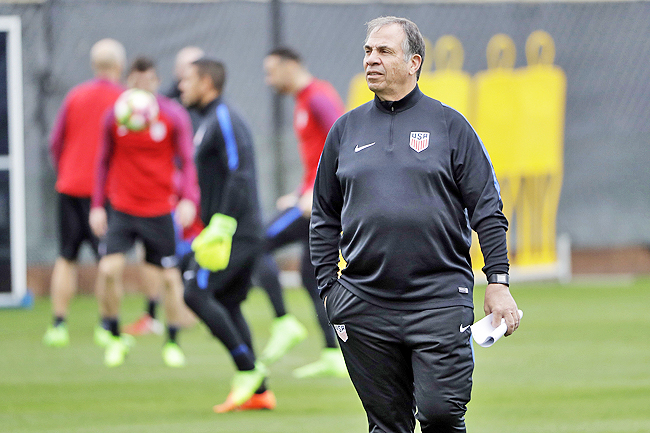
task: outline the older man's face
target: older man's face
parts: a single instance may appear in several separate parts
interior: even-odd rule
[[[373,31],[369,36],[364,47],[365,54],[364,59],[364,67],[366,79],[369,89],[375,93],[383,100],[390,100],[395,95],[401,93],[404,88],[408,86],[411,80],[410,67],[410,62],[405,61],[402,46],[405,36],[403,29],[399,24],[389,24]]]

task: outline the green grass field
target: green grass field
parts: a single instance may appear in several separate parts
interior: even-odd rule
[[[270,386],[276,394],[279,406],[275,411],[214,414],[210,408],[225,398],[234,368],[224,348],[200,325],[182,333],[180,341],[188,358],[187,368],[175,370],[164,367],[160,356],[161,336],[140,336],[125,365],[109,370],[102,365],[103,352],[92,343],[92,330],[98,318],[94,298],[85,296],[74,299],[69,319],[72,345],[64,349],[45,348],[41,343],[42,334],[50,321],[49,299],[38,298],[32,310],[0,310],[0,432],[101,433],[230,432],[234,433],[367,432],[364,412],[349,379],[293,379],[291,370],[317,358],[321,340],[308,298],[303,290],[289,290],[286,294],[290,309],[310,328],[311,337],[271,368]],[[614,280],[591,283],[517,285],[512,291],[525,314],[518,332],[489,348],[475,347],[476,361],[473,398],[466,417],[469,433],[575,433],[650,432],[650,278],[627,282]],[[253,289],[245,305],[258,349],[266,342],[271,316],[270,305],[261,291]],[[137,317],[143,305],[141,296],[131,295],[124,300],[122,319],[127,322]],[[477,319],[482,318],[482,287],[475,293]]]

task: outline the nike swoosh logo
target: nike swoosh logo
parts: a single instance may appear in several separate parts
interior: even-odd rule
[[[471,325],[463,326],[461,323],[460,328],[460,332],[462,333],[466,331],[470,326]]]
[[[367,148],[376,144],[376,142],[373,142],[362,146],[356,145],[355,150],[354,148],[355,153]]]

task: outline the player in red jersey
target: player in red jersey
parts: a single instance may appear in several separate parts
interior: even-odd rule
[[[277,199],[279,213],[267,227],[264,255],[258,264],[257,273],[261,284],[269,295],[277,316],[273,323],[271,337],[261,356],[263,362],[270,363],[282,356],[289,348],[305,338],[304,327],[285,311],[277,266],[271,254],[277,248],[292,243],[302,243],[301,275],[303,284],[311,296],[325,340],[325,347],[319,360],[298,369],[293,374],[298,377],[325,376],[348,376],[333,330],[327,320],[324,309],[319,297],[317,285],[309,255],[308,239],[313,187],[319,160],[328,132],[334,123],[345,111],[341,98],[330,83],[315,78],[307,69],[296,52],[288,48],[277,48],[270,52],[264,60],[266,83],[280,93],[295,96],[295,106],[293,122],[303,166],[303,177],[300,186],[293,192]]]
[[[182,227],[188,227],[194,220],[199,197],[196,171],[192,157],[193,150],[190,118],[183,107],[168,98],[158,95],[157,100],[160,110],[159,118],[145,130],[134,132],[118,124],[111,109],[105,117],[103,149],[99,160],[90,216],[90,224],[97,237],[103,237],[98,279],[103,280],[105,289],[100,299],[109,316],[109,326],[112,336],[105,353],[105,364],[110,367],[121,365],[129,349],[129,341],[121,337],[118,320],[122,289],[122,275],[125,264],[125,254],[138,238],[144,243],[149,271],[157,273],[165,288],[165,303],[168,326],[168,340],[163,349],[163,359],[167,365],[177,367],[184,365],[185,358],[176,341],[183,286],[175,254],[175,237],[172,213]],[[138,58],[133,63],[128,79],[133,86],[156,93],[159,83],[153,62],[146,58]],[[107,197],[111,206],[111,214],[108,220],[103,204]],[[178,167],[181,173],[180,185],[174,185],[174,174]],[[106,197],[105,193],[107,181],[110,186]]]
[[[135,322],[125,326],[124,332],[133,335],[142,335],[150,333],[161,334],[165,331],[161,322],[156,319],[156,312],[162,286],[157,266],[151,265],[145,261],[141,268],[143,283],[141,290],[146,294],[145,311]],[[177,218],[174,219],[177,266],[182,274],[188,260],[187,256],[189,251],[191,242],[200,232],[204,228],[197,210],[195,220],[187,226],[181,226]],[[160,86],[160,81],[151,62],[145,62],[139,66],[139,71],[132,71],[126,84],[132,88],[140,88],[155,92]],[[197,319],[188,307],[178,297],[174,297],[175,302],[180,301],[173,307],[177,314],[177,324],[184,329],[197,323]],[[186,68],[195,58],[204,55],[201,49],[194,47],[188,47],[180,51],[184,54],[176,57],[175,70]],[[173,177],[173,181],[176,201],[182,197],[183,191],[183,170],[176,168]],[[192,111],[182,107],[178,98],[163,94],[178,103],[177,108],[187,111],[192,122],[192,134],[194,131],[194,119]],[[172,354],[172,350],[168,348],[167,353]]]
[[[160,287],[156,283],[156,272],[150,272],[150,267],[144,265],[142,274],[144,283],[141,288],[146,297],[144,311],[138,319],[124,327],[124,332],[135,336],[153,333],[162,334],[164,328],[157,318],[157,308],[160,295],[159,291]],[[178,85],[186,69],[196,60],[204,56],[204,52],[201,48],[194,46],[186,46],[177,52],[174,65],[174,83],[162,94],[180,103],[180,92]],[[176,254],[179,260],[179,267],[182,274],[187,264],[192,240],[199,234],[204,227],[197,212],[194,223],[185,229],[175,224],[176,234]],[[184,317],[181,321],[182,327],[188,327],[197,323],[197,319],[183,303]],[[195,108],[186,108],[190,116],[193,132],[197,130],[201,116]],[[175,184],[181,184],[180,171],[175,178]]]
[[[112,39],[102,39],[93,45],[90,55],[94,78],[75,87],[68,93],[58,113],[50,140],[50,152],[53,165],[57,174],[56,189],[59,199],[59,224],[60,252],[54,266],[51,282],[51,295],[54,323],[46,332],[43,341],[46,345],[58,347],[69,345],[69,334],[65,323],[71,298],[75,294],[78,255],[81,244],[85,241],[90,243],[96,255],[99,241],[93,234],[88,224],[96,155],[99,147],[104,112],[113,105],[124,89],[119,83],[126,61],[125,50],[121,43]]]
[[[185,107],[196,107],[203,118],[195,136],[197,170],[201,195],[200,214],[205,227],[192,243],[192,252],[187,271],[183,273],[185,286],[184,301],[228,351],[237,370],[233,376],[231,390],[223,403],[214,406],[214,412],[221,413],[240,410],[274,409],[276,403],[274,395],[266,386],[267,368],[256,360],[251,332],[241,307],[252,284],[251,277],[256,260],[259,255],[262,238],[261,212],[259,206],[253,137],[247,122],[227,100],[223,93],[227,75],[224,64],[212,59],[205,58],[195,61],[186,71],[180,83],[181,99]]]

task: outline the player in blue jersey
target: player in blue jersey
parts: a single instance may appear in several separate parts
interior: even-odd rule
[[[252,134],[245,121],[222,96],[226,73],[222,63],[208,59],[198,59],[187,69],[180,83],[181,99],[185,106],[199,108],[202,119],[194,138],[197,148],[195,157],[200,190],[200,214],[205,228],[192,243],[193,256],[184,274],[185,284],[184,298],[186,303],[228,350],[237,368],[229,394],[224,403],[214,406],[214,411],[219,413],[247,409],[274,409],[275,397],[265,386],[267,371],[264,365],[256,361],[249,327],[240,308],[251,286],[251,274],[261,248],[262,226],[259,206]]]

